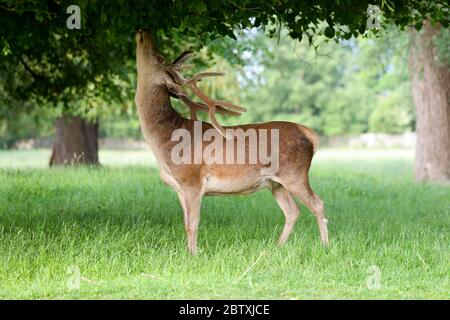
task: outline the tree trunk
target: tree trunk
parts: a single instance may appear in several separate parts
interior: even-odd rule
[[[98,123],[90,123],[78,116],[62,115],[56,122],[56,130],[52,153],[50,160],[50,166],[59,165],[77,165],[81,164],[98,165]]]
[[[438,60],[436,48],[434,42],[434,38],[440,31],[440,25],[433,26],[426,21],[421,31],[412,31],[412,44],[410,49],[409,62],[413,100],[416,108],[416,132],[417,138],[414,173],[417,181],[432,181],[450,183],[450,106],[449,102],[450,94],[450,73],[449,66]]]

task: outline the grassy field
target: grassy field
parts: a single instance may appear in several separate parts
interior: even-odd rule
[[[315,219],[302,205],[302,215],[286,247],[278,248],[275,243],[283,224],[283,216],[268,191],[245,197],[208,197],[203,201],[199,241],[200,255],[192,258],[186,251],[182,216],[176,195],[160,181],[150,153],[141,151],[129,152],[106,151],[101,153],[102,168],[46,169],[49,151],[43,150],[33,151],[0,151],[0,298],[102,298],[181,298],[245,298],[283,299],[326,298],[450,299],[449,269],[450,187],[431,184],[414,184],[412,178],[412,152],[407,150],[371,151],[320,150],[312,165],[311,180],[313,187],[326,203],[330,230],[330,246],[326,249],[321,247]]]

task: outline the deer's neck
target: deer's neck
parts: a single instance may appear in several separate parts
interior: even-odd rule
[[[154,151],[156,153],[159,146],[170,140],[172,131],[182,126],[183,120],[181,116],[171,105],[169,92],[165,86],[151,84],[138,80],[138,84],[135,101],[137,106],[139,118],[143,135]]]

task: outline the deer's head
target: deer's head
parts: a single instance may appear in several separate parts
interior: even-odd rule
[[[245,111],[245,108],[220,100],[210,98],[197,87],[197,83],[206,77],[217,76],[223,76],[225,73],[217,72],[204,72],[196,74],[187,80],[180,72],[187,67],[182,65],[193,55],[193,51],[186,51],[182,53],[170,64],[166,64],[164,57],[159,52],[148,30],[141,29],[136,34],[136,41],[137,45],[136,54],[138,75],[144,78],[150,80],[153,85],[161,85],[166,86],[172,96],[181,100],[191,111],[191,119],[196,121],[196,111],[207,111],[213,126],[224,136],[228,138],[223,127],[218,124],[215,116],[216,112],[221,114],[238,116]],[[189,97],[183,88],[188,87],[194,94],[200,98],[203,102],[193,102]]]
[[[156,82],[164,83],[163,82],[167,75],[167,67],[165,63],[164,57],[160,54],[148,30],[140,29],[136,34],[136,54],[137,68],[138,74],[143,75],[146,77],[150,77]]]

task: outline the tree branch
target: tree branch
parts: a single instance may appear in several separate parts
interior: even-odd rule
[[[27,72],[28,72],[32,75],[35,80],[42,78],[43,77],[39,75],[34,72],[25,61],[21,56],[15,53],[14,54],[22,65],[23,65]]]

